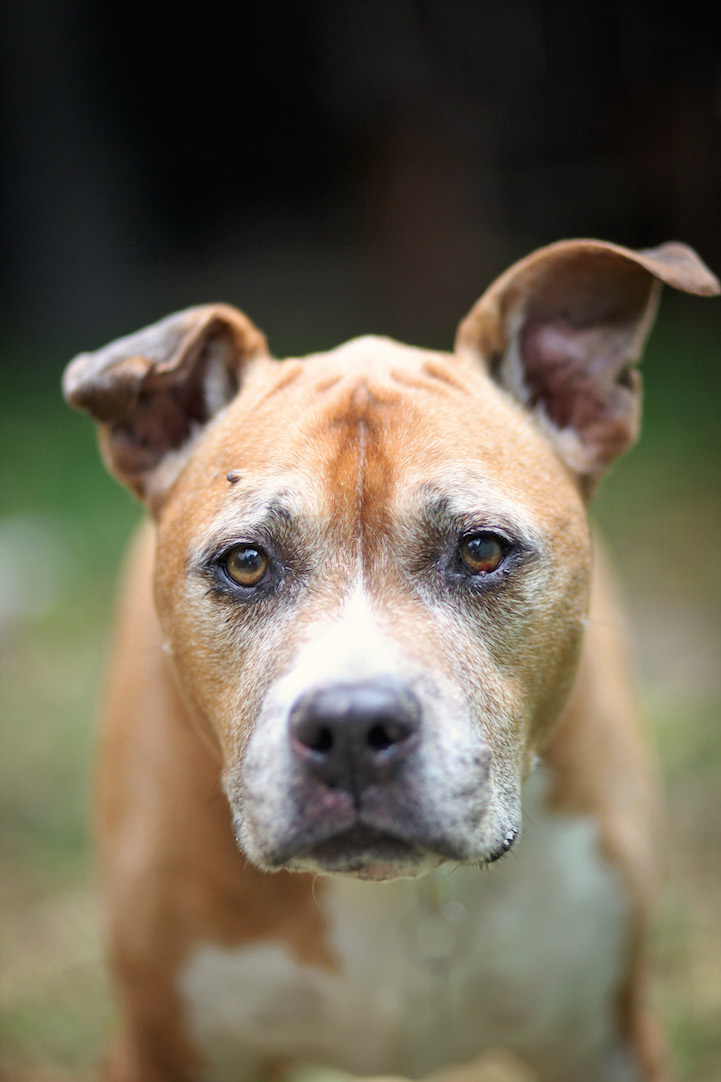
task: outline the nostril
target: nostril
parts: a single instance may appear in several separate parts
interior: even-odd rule
[[[367,736],[367,745],[374,751],[381,751],[386,749],[396,742],[391,737],[386,728],[382,724],[377,724],[372,726]]]
[[[374,724],[369,728],[366,739],[368,747],[373,751],[383,751],[407,738],[410,734],[407,727],[390,720]]]
[[[312,751],[326,753],[332,750],[334,743],[333,734],[330,727],[319,723],[313,719],[308,719],[305,723],[301,722],[295,726],[295,736],[302,745]]]
[[[317,727],[315,734],[309,734],[309,737],[304,741],[310,749],[319,752],[326,752],[331,750],[334,742],[331,730],[325,726]]]
[[[381,752],[404,740],[410,735],[406,727],[389,719],[369,725],[365,737],[366,747],[372,752]],[[307,724],[296,726],[295,735],[302,745],[312,751],[320,753],[328,753],[332,751],[336,743],[333,731],[330,726],[311,721]],[[362,746],[363,740],[362,731],[358,731],[357,736]]]

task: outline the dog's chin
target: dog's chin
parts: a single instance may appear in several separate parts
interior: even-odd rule
[[[320,842],[293,856],[285,865],[287,870],[307,872],[323,875],[347,877],[376,882],[398,878],[415,878],[424,874],[441,864],[444,858],[420,847],[379,830],[361,826],[354,826]]]

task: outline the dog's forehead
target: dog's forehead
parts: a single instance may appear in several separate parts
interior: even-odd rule
[[[308,376],[313,379],[325,370],[351,378],[393,378],[393,374],[400,369],[410,371],[419,370],[432,361],[442,359],[453,360],[448,354],[405,344],[385,336],[363,335],[352,339],[330,350],[313,353],[301,358],[290,358],[289,360],[300,360]]]
[[[453,355],[406,345],[387,338],[369,335],[354,339],[331,350],[302,357],[260,364],[235,402],[238,407],[251,413],[267,431],[269,416],[284,417],[288,434],[300,431],[306,436],[310,427],[331,430],[340,422],[374,424],[387,428],[416,400],[434,398],[442,394],[466,397],[481,391],[481,369],[466,365]],[[426,422],[430,417],[422,406]]]
[[[301,510],[331,515],[373,506],[410,507],[422,499],[427,505],[445,498],[456,503],[458,512],[475,499],[479,507],[540,521],[564,507],[563,489],[574,506],[578,496],[570,476],[525,412],[493,384],[482,366],[456,356],[404,345],[388,339],[369,336],[351,341],[331,351],[283,361],[261,361],[235,400],[211,428],[191,463],[185,484],[196,493],[202,486],[206,513],[213,493],[217,494],[221,517],[242,503],[255,502],[259,508],[274,503],[291,512]],[[549,488],[557,495],[549,505]]]
[[[503,469],[504,448],[522,438],[524,447],[531,443],[542,456],[553,457],[544,440],[532,436],[525,411],[495,386],[482,365],[455,355],[408,346],[386,338],[365,335],[324,353],[261,363],[231,406],[223,428],[222,442],[235,439],[239,454],[253,450],[259,469],[266,462],[276,468],[286,456],[289,466],[307,458],[316,470],[321,443],[332,456],[365,438],[362,449],[367,457],[384,452],[392,443],[397,469],[414,460],[426,476],[433,460],[440,463],[454,456],[467,461],[492,455],[495,473]]]

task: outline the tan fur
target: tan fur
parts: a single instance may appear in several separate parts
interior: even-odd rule
[[[277,363],[247,317],[224,305],[189,310],[73,363],[65,380],[68,399],[96,415],[108,464],[146,502],[156,523],[140,531],[126,569],[109,682],[98,795],[98,824],[111,959],[122,1005],[123,1033],[107,1067],[109,1082],[190,1082],[226,1059],[240,1017],[250,1047],[237,1053],[243,1070],[268,1077],[326,1048],[331,1066],[367,1064],[418,1075],[485,1051],[479,1033],[494,1034],[485,1056],[447,1076],[571,1082],[663,1082],[665,1055],[647,1010],[643,945],[655,878],[656,796],[610,573],[592,543],[584,505],[603,471],[635,438],[639,413],[638,355],[654,311],[658,281],[706,295],[719,287],[694,252],[675,244],[639,254],[597,241],[573,241],[537,252],[499,278],[460,326],[455,354],[436,353],[369,336],[322,354]],[[324,754],[293,720],[337,688],[392,697],[378,724],[384,747],[348,744],[352,773],[327,777]],[[539,858],[493,873],[484,902],[480,865],[495,861],[521,834],[521,785],[535,769],[548,779],[534,813],[559,878],[557,903]],[[382,968],[406,926],[420,944],[444,912],[488,918],[488,928],[459,926],[468,948],[431,965],[420,946],[400,955],[397,979]],[[417,971],[441,1026],[444,999],[475,987],[479,1023],[467,1003],[425,1054],[403,1043],[423,1036],[411,1003]],[[264,549],[268,571],[259,586],[237,589],[223,572],[225,553],[238,544]],[[351,1032],[324,1033],[324,1026],[351,1024],[373,960],[386,977],[364,1007],[388,1057]],[[501,567],[484,580],[462,563],[462,539],[488,533],[504,541]],[[511,968],[528,944],[528,968],[509,984],[497,952],[514,913],[525,921],[507,942]],[[540,1033],[522,1003],[537,1003],[546,990],[557,1014]],[[564,943],[566,910],[576,896],[584,910],[567,918],[586,943]],[[577,993],[562,981],[580,965],[599,966]],[[385,897],[396,925],[372,936]],[[216,969],[224,981],[217,1004],[203,997]],[[317,872],[369,880],[346,890]],[[432,899],[440,888],[458,892],[447,911]],[[255,986],[235,984],[240,972],[255,974]]]

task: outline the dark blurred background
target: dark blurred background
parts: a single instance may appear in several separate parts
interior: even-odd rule
[[[330,346],[356,333],[374,332],[448,348],[457,322],[496,274],[535,246],[568,236],[597,236],[639,248],[676,238],[694,245],[717,273],[721,270],[721,31],[709,8],[692,3],[668,9],[638,0],[570,4],[555,0],[349,0],[343,3],[216,4],[181,10],[130,1],[116,7],[81,0],[37,0],[0,9],[3,258],[0,262],[0,640],[4,709],[0,751],[0,950],[0,1078],[79,1078],[89,1071],[113,1021],[100,958],[87,809],[93,726],[117,562],[139,510],[101,471],[89,423],[64,409],[58,391],[61,369],[70,356],[190,304],[223,299],[249,312],[279,355]],[[721,600],[718,401],[721,305],[666,293],[661,318],[647,354],[646,432],[639,449],[613,474],[596,512],[624,578],[644,699],[663,767],[669,812],[663,831],[668,870],[655,937],[658,1001],[683,1079],[716,1082],[721,1075],[721,898],[719,604]]]
[[[119,8],[86,0],[39,0],[3,6],[3,141],[5,146],[2,284],[3,315],[25,334],[65,339],[71,349],[154,317],[167,308],[223,296],[247,307],[272,335],[317,339],[369,328],[446,344],[456,321],[493,275],[532,246],[570,235],[592,235],[640,246],[677,236],[699,247],[712,264],[721,262],[721,80],[719,30],[694,15],[695,5],[665,17],[653,3],[432,0],[350,0],[344,3],[218,4],[159,17],[152,4],[130,1]]]

